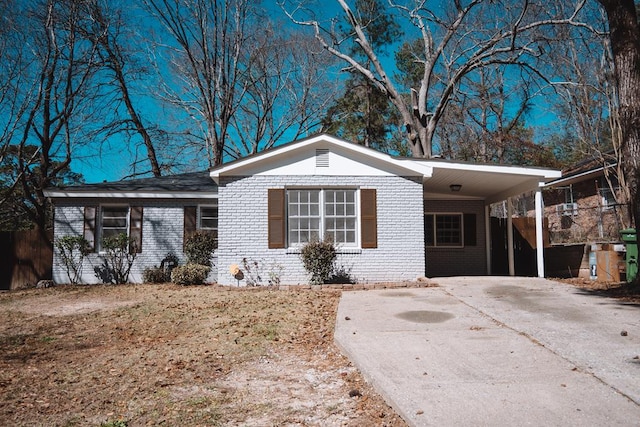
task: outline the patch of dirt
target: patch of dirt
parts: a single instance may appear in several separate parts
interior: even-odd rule
[[[278,291],[262,288],[231,291],[216,287],[181,287],[172,285],[108,286],[61,287],[0,293],[0,389],[0,419],[3,425],[81,426],[123,421],[130,427],[143,425],[220,426],[242,425],[333,426],[406,426],[404,422],[375,392],[333,343],[333,333],[340,290],[300,290]]]

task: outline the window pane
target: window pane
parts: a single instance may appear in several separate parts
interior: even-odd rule
[[[425,245],[429,247],[458,247],[463,246],[462,214],[426,214],[424,218],[425,236]]]
[[[207,230],[217,230],[218,226],[218,207],[208,207],[204,206],[200,208],[200,228]]]
[[[316,201],[319,200],[319,190],[288,190],[288,233],[290,245],[298,245],[309,241],[315,235],[319,234],[319,203]]]
[[[127,232],[127,226],[129,207],[110,207],[106,206],[102,208],[102,219],[103,237],[107,235],[113,235]],[[113,232],[109,231],[104,230],[113,230]]]
[[[129,206],[103,206],[101,209],[100,236],[101,241],[106,238],[116,236],[123,233],[128,235],[128,228]]]
[[[325,190],[325,218],[324,222],[325,226],[325,233],[331,237],[335,243],[346,244],[356,244],[356,239],[355,190]]]

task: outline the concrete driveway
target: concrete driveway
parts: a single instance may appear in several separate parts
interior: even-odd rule
[[[620,302],[586,293],[570,286],[542,279],[498,277],[458,277],[435,279],[441,287],[344,292],[339,305],[335,341],[363,374],[410,425],[420,426],[501,425],[589,426],[640,426],[640,306]]]

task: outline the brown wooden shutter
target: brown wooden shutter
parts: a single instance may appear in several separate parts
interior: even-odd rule
[[[268,189],[268,248],[272,249],[285,248],[286,245],[285,240],[285,189]]]
[[[143,215],[143,206],[135,206],[130,208],[129,236],[135,243],[135,247],[132,244],[128,250],[132,253],[135,248],[136,254],[142,252],[142,237]]]
[[[184,209],[184,217],[183,240],[183,248],[189,236],[196,232],[197,228],[197,206],[185,206]]]
[[[84,239],[88,241],[92,251],[96,251],[96,241],[95,243],[96,235],[96,220],[97,208],[94,206],[84,206],[84,228],[83,233]]]
[[[377,248],[377,206],[376,189],[361,189],[360,192],[361,214],[361,248]]]
[[[477,229],[476,218],[476,214],[471,214],[467,213],[463,215],[464,226],[463,224],[464,232],[464,246],[477,246],[477,238],[476,233]]]

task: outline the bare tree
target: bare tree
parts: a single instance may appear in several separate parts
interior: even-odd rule
[[[547,43],[543,32],[546,28],[558,25],[587,26],[578,18],[586,0],[580,0],[567,15],[554,15],[547,11],[557,11],[546,2],[538,4],[532,1],[513,2],[503,1],[484,2],[480,0],[446,2],[433,6],[426,0],[400,3],[389,0],[389,12],[413,27],[418,38],[420,49],[415,50],[414,63],[421,73],[416,85],[410,88],[409,97],[393,79],[393,74],[382,57],[371,44],[357,10],[353,10],[345,0],[336,0],[342,11],[341,17],[329,20],[321,20],[310,10],[281,1],[283,9],[295,23],[313,28],[317,39],[330,52],[348,64],[349,69],[359,72],[386,94],[399,111],[412,155],[418,157],[430,157],[437,128],[448,106],[465,78],[469,78],[476,71],[485,67],[513,65],[528,69],[537,74],[536,62],[543,53]],[[351,29],[349,38],[342,37],[335,23],[338,18]],[[364,55],[367,61],[361,61],[351,52],[355,45]]]
[[[622,162],[624,174],[630,193],[630,207],[631,215],[637,227],[640,216],[640,196],[638,189],[640,182],[640,26],[635,5],[633,0],[598,0],[606,12],[608,18],[610,38],[617,86],[619,103],[618,107],[621,139]],[[640,277],[636,277],[636,282],[640,281]]]
[[[238,109],[232,119],[234,134],[226,145],[226,152],[233,158],[238,158],[270,148],[283,138],[294,139],[307,134],[319,126],[321,117],[337,91],[338,82],[329,75],[336,59],[317,45],[314,39],[302,34],[291,33],[281,29],[276,30],[268,22],[261,31],[256,34],[246,52],[247,71],[243,79],[246,89],[243,99],[239,101]]]
[[[623,164],[617,88],[614,73],[614,64],[603,10],[594,3],[589,20],[594,27],[601,26],[597,32],[582,32],[578,34],[573,28],[563,27],[555,28],[556,38],[563,41],[563,50],[549,50],[548,65],[554,78],[552,83],[557,99],[555,110],[559,118],[554,125],[556,130],[552,135],[557,141],[556,150],[564,163],[573,164],[587,160],[599,162],[604,167],[605,185],[616,201],[616,205],[627,206],[630,196],[622,168]],[[626,209],[615,209],[617,220],[621,227],[627,226],[630,218]]]
[[[194,121],[200,121],[202,129],[201,137],[207,149],[207,154],[210,166],[222,164],[225,145],[229,135],[232,118],[239,107],[239,102],[247,89],[243,81],[243,74],[247,71],[243,66],[242,60],[245,53],[248,35],[252,26],[253,1],[247,0],[144,0],[147,7],[159,20],[176,42],[166,44],[176,79],[166,86],[166,95],[169,101],[182,107]]]
[[[47,202],[43,193],[44,189],[68,178],[75,138],[82,139],[77,124],[91,119],[89,112],[82,107],[84,103],[90,104],[91,97],[87,90],[89,81],[96,68],[96,45],[80,41],[78,29],[85,4],[82,0],[47,0],[30,2],[22,12],[28,21],[30,43],[22,53],[20,76],[17,81],[26,82],[25,89],[18,94],[24,106],[24,114],[20,114],[15,118],[19,132],[14,132],[8,143],[11,147],[12,158],[5,157],[3,163],[12,165],[13,175],[9,174],[13,191],[19,191],[19,208],[43,231],[47,226]]]
[[[153,176],[162,176],[161,167],[153,140],[149,129],[134,104],[134,96],[131,92],[131,73],[140,73],[145,70],[132,70],[135,62],[132,53],[127,50],[125,38],[131,37],[131,31],[125,31],[122,16],[122,10],[117,9],[114,2],[106,4],[99,0],[92,0],[87,4],[89,19],[85,20],[86,25],[80,28],[82,35],[89,41],[97,46],[97,52],[102,70],[108,74],[107,83],[115,88],[118,93],[111,101],[109,107],[117,112],[119,103],[124,104],[127,118],[104,121],[104,127],[109,135],[124,132],[134,132],[141,138],[146,151],[146,156]]]

